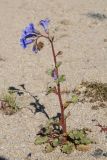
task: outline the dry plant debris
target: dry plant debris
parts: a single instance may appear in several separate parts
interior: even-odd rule
[[[79,101],[83,102],[88,101],[92,103],[96,102],[100,102],[100,106],[102,107],[106,105],[105,104],[103,104],[107,102],[107,83],[95,82],[91,82],[85,81],[87,82],[82,82],[78,87],[73,90],[73,94],[74,93],[79,96]]]

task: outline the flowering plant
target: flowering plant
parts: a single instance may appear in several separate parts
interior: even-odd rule
[[[56,53],[54,47],[54,37],[51,37],[49,34],[49,30],[48,28],[49,20],[47,19],[40,21],[40,25],[41,25],[44,31],[44,34],[42,34],[38,31],[36,29],[32,23],[31,23],[23,30],[20,41],[21,46],[25,49],[29,44],[33,43],[32,51],[35,53],[36,53],[40,50],[43,45],[43,43],[42,42],[38,42],[39,38],[43,37],[43,38],[47,39],[50,43],[52,49],[52,53],[54,62],[54,68],[52,70],[50,69],[46,72],[52,77],[56,84],[57,85],[52,88],[48,88],[51,90],[49,92],[48,90],[48,94],[50,92],[54,92],[58,97],[61,111],[60,122],[60,123],[63,133],[66,133],[66,118],[64,116],[64,108],[62,100],[61,93],[60,83],[64,81],[65,81],[65,76],[63,75],[59,75],[58,68],[60,67],[61,63],[62,62],[57,62],[57,56],[63,53],[61,52]]]
[[[51,93],[54,93],[58,97],[60,108],[61,113],[59,115],[58,113],[56,117],[50,119],[50,120],[46,125],[46,127],[41,128],[40,132],[38,133],[39,137],[35,140],[35,144],[40,144],[49,142],[46,148],[46,151],[49,152],[53,150],[53,148],[57,147],[59,144],[61,147],[62,152],[67,153],[71,153],[71,152],[76,145],[81,144],[87,144],[91,143],[89,139],[86,137],[86,133],[85,130],[75,130],[68,133],[67,131],[66,122],[66,118],[70,115],[69,112],[67,116],[64,115],[64,112],[67,106],[74,101],[77,101],[77,97],[73,97],[72,101],[66,101],[64,104],[62,100],[62,95],[63,91],[61,89],[61,83],[65,81],[65,75],[62,74],[61,76],[59,73],[59,67],[61,66],[62,62],[57,61],[57,57],[63,53],[61,51],[57,52],[55,51],[54,44],[54,37],[50,35],[48,27],[49,23],[49,19],[44,19],[46,20],[41,20],[39,24],[43,29],[44,33],[43,34],[36,29],[32,23],[31,23],[23,30],[20,41],[21,46],[25,49],[28,45],[32,43],[33,45],[32,50],[34,53],[38,53],[44,45],[43,43],[38,41],[40,37],[41,38],[44,38],[49,41],[51,47],[54,65],[54,67],[53,68],[48,70],[47,73],[51,76],[55,83],[56,84],[52,87],[49,87],[47,93],[47,95]]]

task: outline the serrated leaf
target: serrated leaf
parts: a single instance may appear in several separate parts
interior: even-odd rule
[[[79,131],[74,135],[75,137],[75,139],[83,139],[85,135],[81,132]]]
[[[61,151],[64,153],[69,154],[74,150],[74,144],[70,143],[68,143],[66,144],[61,147]]]
[[[80,130],[79,129],[75,135],[75,139],[80,141],[82,139],[86,137],[85,133]]]
[[[62,62],[57,62],[56,66],[57,68],[61,66]]]
[[[35,141],[35,144],[38,145],[45,143],[48,141],[48,137],[47,136],[43,136],[42,138],[42,136],[38,136]]]
[[[91,143],[91,140],[89,139],[84,131],[85,130],[72,130],[74,131],[70,131],[68,134],[68,135],[71,139],[71,142],[73,140],[76,145],[81,144],[82,144],[86,145]]]
[[[86,136],[84,132],[81,130],[72,130],[74,131],[70,131],[68,134],[69,137],[74,140],[79,140],[85,137]]]
[[[72,103],[76,104],[78,101],[78,96],[76,95],[72,95],[71,102],[72,100]]]
[[[53,148],[49,143],[45,146],[45,152],[48,153],[52,152],[54,150],[54,146]]]

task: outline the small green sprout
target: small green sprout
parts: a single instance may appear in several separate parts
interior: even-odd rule
[[[0,106],[0,110],[4,111],[5,114],[10,115],[15,113],[19,110],[19,106],[17,105],[16,98],[16,94],[15,94],[12,92],[9,91],[4,93],[3,94],[1,97],[0,103],[1,102]]]

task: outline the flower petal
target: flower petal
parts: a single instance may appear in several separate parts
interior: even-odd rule
[[[52,76],[54,80],[57,80],[58,77],[57,76],[56,70],[55,68],[52,72]]]
[[[33,23],[30,23],[25,29],[26,32],[29,33],[35,33],[36,31],[36,30]]]
[[[23,38],[20,39],[20,44],[22,47],[23,48],[27,48],[27,45],[32,43],[34,41],[31,39],[27,39],[27,40]]]
[[[24,37],[25,39],[29,38],[36,37],[36,34],[34,33],[28,33],[30,34],[26,34]],[[22,37],[23,39],[23,36]]]
[[[32,43],[34,41],[31,39],[26,39],[26,43],[27,45]]]
[[[26,39],[20,39],[20,45],[23,46],[21,47],[25,49],[27,46],[25,40]]]
[[[46,33],[48,30],[49,19],[47,17],[45,20],[41,20],[40,23],[40,24],[44,29]]]
[[[37,53],[38,51],[36,44],[34,44],[32,50],[33,52]]]

